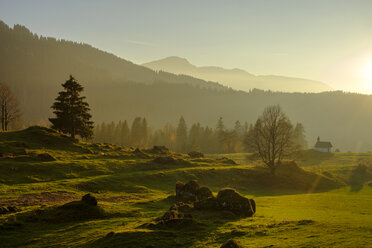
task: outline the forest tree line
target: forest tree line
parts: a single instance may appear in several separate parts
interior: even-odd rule
[[[372,120],[372,95],[341,92],[305,93],[290,93],[253,90],[248,92],[232,90],[217,84],[190,77],[162,72],[156,72],[99,50],[88,45],[39,36],[30,32],[27,28],[17,25],[12,28],[0,21],[0,82],[7,84],[19,101],[24,124],[13,121],[8,128],[13,130],[36,124],[47,125],[51,113],[50,106],[59,90],[60,85],[66,78],[67,73],[70,73],[83,83],[86,89],[84,93],[88,100],[96,123],[115,121],[122,119],[132,120],[137,116],[144,116],[151,120],[151,126],[160,127],[168,120],[177,120],[181,114],[187,117],[188,124],[200,122],[203,126],[215,127],[218,116],[223,116],[225,123],[232,127],[234,120],[243,119],[253,124],[266,106],[279,104],[294,122],[301,122],[306,128],[308,141],[313,144],[318,136],[330,141],[343,151],[372,151],[372,132],[369,131]]]
[[[194,123],[189,126],[181,116],[176,126],[166,122],[163,128],[157,129],[152,128],[144,117],[136,117],[131,124],[127,120],[116,122],[106,123],[104,122],[95,126],[94,131],[94,142],[105,143],[111,143],[125,147],[142,148],[149,148],[155,145],[163,145],[174,151],[183,153],[193,151],[199,151],[205,153],[226,153],[249,152],[247,146],[249,134],[253,127],[253,125],[246,122],[243,123],[238,120],[235,122],[234,127],[229,128],[225,125],[222,116],[217,120],[215,127],[204,126],[199,123]],[[297,123],[294,128],[292,141],[293,140],[294,149],[303,149],[307,148],[307,144],[304,127],[301,123]]]

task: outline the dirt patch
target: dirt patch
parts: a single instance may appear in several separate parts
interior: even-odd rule
[[[58,191],[56,192],[47,192],[37,193],[25,194],[15,199],[13,198],[4,198],[0,199],[0,205],[5,205],[26,206],[39,205],[51,203],[55,203],[66,202],[70,201],[77,200],[80,198],[77,194],[70,192],[62,191]]]

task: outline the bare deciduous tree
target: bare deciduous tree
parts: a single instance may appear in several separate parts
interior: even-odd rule
[[[266,108],[263,113],[257,120],[254,126],[248,133],[245,142],[249,149],[253,152],[258,154],[262,160],[269,168],[273,174],[274,174],[277,167],[280,163],[284,155],[291,150],[292,146],[293,127],[288,117],[283,112],[280,106],[276,105],[277,106],[270,106]]]
[[[1,124],[1,128],[3,131],[7,131],[10,123],[20,117],[21,113],[18,100],[17,99],[14,95],[9,88],[9,87],[2,83],[0,83],[0,106]]]

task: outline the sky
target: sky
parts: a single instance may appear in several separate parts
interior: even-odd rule
[[[156,1],[146,0],[121,1],[109,0],[102,1],[94,0],[0,0],[0,20],[11,26],[18,24],[24,25],[36,34],[87,43],[123,58],[139,64],[171,56],[184,57],[197,66],[218,66],[228,68],[239,68],[258,75],[281,75],[320,80],[327,83],[336,90],[340,90],[365,93],[372,93],[372,0],[366,0],[213,0],[160,0]]]

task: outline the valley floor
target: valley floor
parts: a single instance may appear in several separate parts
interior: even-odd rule
[[[372,184],[370,179],[358,188],[348,186],[346,179],[351,170],[362,160],[367,164],[372,160],[372,154],[339,154],[329,157],[315,157],[297,162],[304,167],[290,171],[279,171],[275,177],[270,176],[257,162],[247,161],[243,164],[233,164],[230,160],[219,158],[226,155],[209,155],[205,158],[197,159],[190,158],[185,155],[168,152],[159,154],[153,150],[143,151],[130,150],[102,144],[77,143],[50,131],[42,130],[29,130],[25,133],[1,134],[0,150],[25,148],[25,153],[0,158],[0,206],[16,206],[17,212],[0,215],[0,247],[179,247],[219,247],[231,237],[240,242],[243,247],[372,247]],[[247,218],[240,218],[228,212],[196,211],[192,213],[195,224],[173,228],[151,228],[147,225],[168,210],[172,203],[168,196],[173,194],[176,181],[185,181],[196,179],[204,186],[208,186],[215,194],[223,187],[235,187],[242,195],[255,199],[257,208],[255,216]],[[80,216],[57,207],[69,202],[79,200],[87,192],[97,197],[100,212]],[[154,162],[157,157],[171,157],[171,162],[165,164]],[[247,154],[232,155],[245,158]],[[44,140],[41,145],[37,140]]]

